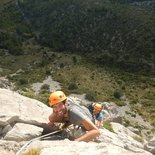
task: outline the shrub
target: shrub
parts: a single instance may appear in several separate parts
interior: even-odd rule
[[[152,127],[151,132],[155,133],[155,128],[153,128]]]
[[[26,79],[19,79],[19,83],[20,85],[24,85],[28,84],[28,80]]]
[[[60,63],[60,68],[64,68],[65,64],[64,66],[64,63]]]
[[[41,93],[43,94],[38,94],[40,95],[36,96],[36,99],[45,104],[48,105],[49,101],[49,93]]]
[[[43,93],[48,93],[50,90],[50,86],[48,84],[44,84],[41,86],[40,93],[45,94]]]
[[[123,120],[123,124],[126,128],[127,127],[130,125],[130,121],[124,118]]]
[[[76,83],[70,83],[68,87],[69,91],[70,90],[78,89],[78,87]]]
[[[138,103],[138,100],[133,100],[129,103],[132,104],[133,104],[133,105]]]
[[[85,98],[91,101],[95,101],[96,100],[96,96],[95,92],[91,91],[90,91],[88,92],[87,92],[85,97],[87,97]]]
[[[42,90],[49,90],[49,85],[47,84],[43,84],[41,87]]]
[[[125,102],[120,100],[121,101],[116,101],[116,104],[119,106],[125,106],[127,104]]]
[[[34,93],[34,92],[30,90],[28,91],[23,93],[23,95],[28,97],[31,98],[35,98]]]
[[[47,69],[45,72],[46,75],[50,75],[51,73],[51,71]]]
[[[104,120],[103,127],[112,132],[114,132],[114,131],[111,125],[109,120],[106,120],[105,122]]]
[[[72,59],[74,64],[78,63],[77,62],[77,60],[76,56],[73,56]]]
[[[123,95],[123,94],[122,90],[115,90],[114,93],[114,97],[118,99],[120,99]]]
[[[39,148],[33,148],[28,151],[21,154],[23,155],[40,155],[40,153],[41,149]]]

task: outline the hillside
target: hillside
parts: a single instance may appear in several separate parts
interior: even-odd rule
[[[151,11],[147,11],[139,8],[120,1],[106,0],[89,0],[85,1],[79,0],[68,0],[64,2],[63,0],[43,1],[45,0],[23,0],[19,3],[27,17],[28,17],[32,24],[34,29],[40,33],[38,38],[39,42],[43,45],[51,47],[54,51],[69,51],[80,54],[89,58],[91,62],[94,62],[100,65],[114,66],[125,70],[130,71],[153,73],[155,72],[155,56],[154,52],[155,46],[155,38],[154,34],[155,30],[155,15]]]
[[[135,16],[135,12],[128,12],[123,9],[123,7],[133,10],[134,8],[126,4],[118,3],[114,5],[111,1],[104,1],[103,5],[96,5],[93,0],[88,3],[81,1],[71,1],[80,5],[70,6],[67,15],[65,11],[70,1],[66,1],[64,8],[60,9],[60,4],[64,5],[62,1],[32,1],[20,1],[20,5],[13,0],[4,0],[0,2],[0,87],[5,88],[13,84],[13,90],[19,92],[24,95],[41,101],[47,105],[50,92],[49,85],[43,85],[39,91],[37,96],[32,88],[33,84],[38,82],[42,83],[49,75],[56,81],[60,82],[61,88],[68,94],[74,93],[79,94],[86,94],[87,99],[94,101],[111,101],[122,107],[129,102],[130,110],[124,114],[135,118],[137,114],[141,115],[145,121],[149,121],[155,128],[155,94],[155,80],[154,75],[148,76],[153,71],[150,66],[148,70],[141,65],[141,69],[147,71],[144,75],[125,72],[124,70],[114,69],[113,66],[119,67],[113,59],[117,57],[119,61],[119,52],[121,51],[123,61],[124,54],[128,54],[129,60],[135,61],[144,58],[146,63],[154,64],[154,55],[150,41],[153,36],[154,15],[148,12],[144,16],[140,9],[136,11],[139,16]],[[134,40],[130,40],[131,45],[136,44],[135,48],[143,46],[137,54],[135,50],[117,50],[118,47],[123,47],[125,39],[123,40],[121,46],[116,46],[115,42],[119,43],[124,32],[121,30],[128,30],[128,28],[134,28],[135,25],[132,25],[135,21],[143,23],[147,29],[138,29],[128,34],[134,38],[137,34],[143,43],[137,45]],[[131,125],[141,129],[144,127],[133,123],[133,121],[125,120],[127,126]],[[133,62],[134,68],[127,66],[126,70],[134,71],[138,69]],[[97,36],[103,35],[100,31],[101,28],[103,33],[104,31],[106,39]],[[11,84],[9,84],[4,80],[1,81],[1,77],[8,79]],[[134,15],[130,17],[130,25],[128,22],[128,13]],[[121,20],[127,21],[125,27],[121,24]],[[74,50],[74,43],[78,43],[79,46]],[[146,43],[150,47],[145,52],[145,48]],[[76,35],[71,35],[74,27]],[[100,52],[100,48],[104,45],[105,49]],[[113,22],[116,16],[119,22]],[[104,7],[107,12],[107,13],[102,12]],[[105,64],[111,67],[106,67],[101,64]],[[142,55],[141,50],[143,50],[145,55]],[[66,18],[60,18],[59,14]],[[52,6],[54,2],[58,5]],[[78,42],[76,36],[80,37]],[[93,41],[92,47],[89,43]],[[103,22],[103,18],[107,21],[108,22]],[[107,25],[103,29],[102,25]],[[117,33],[114,32],[117,27]],[[145,30],[147,33],[141,33]],[[149,39],[144,42],[143,39]],[[116,9],[120,6],[119,11]],[[79,25],[76,23],[80,20]],[[144,34],[146,38],[142,38]],[[68,36],[68,40],[64,38]],[[99,11],[97,6],[100,6]],[[50,24],[53,24],[51,29]],[[87,44],[89,46],[82,46]],[[91,47],[92,51],[88,49]],[[151,49],[150,53],[147,51]],[[56,8],[55,12],[52,11]],[[140,18],[141,16],[146,18]],[[65,46],[65,48],[59,48]],[[108,11],[110,8],[111,12]],[[101,16],[106,14],[106,16]],[[52,46],[49,45],[50,42]],[[119,51],[117,56],[117,51]]]

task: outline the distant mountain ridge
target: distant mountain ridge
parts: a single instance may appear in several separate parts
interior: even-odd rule
[[[137,0],[139,1],[135,0],[131,0],[131,5],[144,9],[149,10],[147,11],[151,11],[155,13],[155,1],[153,0]]]

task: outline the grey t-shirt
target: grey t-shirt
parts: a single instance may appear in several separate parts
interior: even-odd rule
[[[75,103],[74,100],[73,100],[70,98],[67,99],[67,104],[69,115],[69,122],[72,124],[81,126],[82,125],[82,121],[85,119],[90,119],[94,124],[94,120],[91,113],[89,112],[88,108],[85,107]]]

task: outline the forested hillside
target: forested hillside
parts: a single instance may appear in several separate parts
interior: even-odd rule
[[[18,9],[16,5],[14,0],[3,0],[1,1],[0,2],[0,49],[6,51],[8,51],[10,54],[17,55],[23,54],[22,48],[22,44],[27,38],[32,37],[31,31],[27,24],[26,23],[22,15]]]
[[[79,53],[85,56],[89,57],[90,60],[101,65],[116,66],[114,67],[122,68],[129,71],[141,71],[149,73],[155,73],[155,34],[154,36],[155,28],[155,14],[150,11],[136,7],[132,5],[133,1],[119,0],[85,0],[87,1],[79,0],[50,0],[46,1],[42,0],[21,0],[20,4],[25,14],[30,20],[32,24],[34,29],[40,34],[38,38],[39,42],[46,46],[50,47],[56,51],[70,51],[75,53]]]
[[[20,2],[15,0],[0,0],[0,77],[5,78],[15,86],[12,89],[19,92],[24,95],[41,101],[48,105],[48,99],[51,92],[49,84],[43,85],[37,95],[32,88],[33,83],[43,82],[49,75],[56,81],[60,82],[63,90],[68,94],[74,93],[79,94],[86,94],[86,98],[92,101],[114,101],[118,106],[123,106],[129,103],[132,111],[125,114],[135,117],[137,113],[142,116],[148,121],[155,125],[155,84],[154,71],[155,55],[154,51],[155,47],[155,37],[154,33],[155,26],[154,13],[138,6],[133,5],[133,1],[109,0],[89,0],[85,1],[79,0],[45,0],[20,0]],[[1,81],[0,88],[6,86],[5,82]],[[134,122],[126,120],[126,125],[130,125]],[[137,74],[137,72],[144,73],[146,74]],[[136,71],[136,74],[131,72]],[[126,70],[130,72],[123,71]]]

